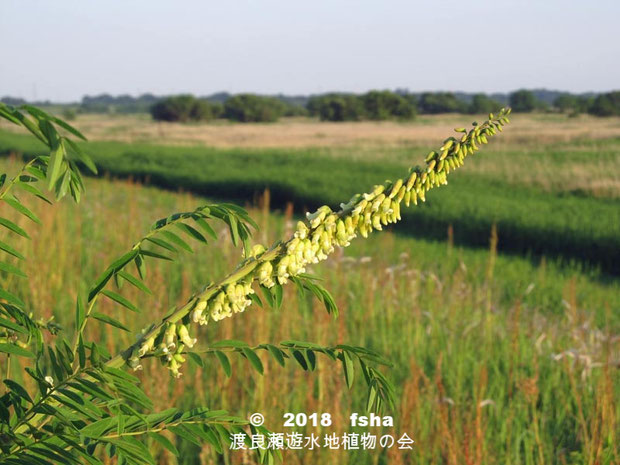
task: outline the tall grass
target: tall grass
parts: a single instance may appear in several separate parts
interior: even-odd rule
[[[246,312],[242,326],[233,318],[218,323],[217,338],[243,339],[251,343],[274,342],[291,338],[327,344],[353,342],[380,351],[396,364],[388,373],[398,386],[400,401],[395,412],[396,432],[406,432],[417,442],[411,454],[393,450],[384,454],[337,451],[290,451],[285,454],[286,464],[372,464],[593,463],[611,464],[619,462],[620,382],[618,375],[620,319],[620,286],[617,281],[606,282],[594,271],[585,272],[547,259],[535,265],[529,260],[499,255],[491,227],[484,234],[491,245],[485,250],[467,250],[451,243],[433,242],[386,233],[354,244],[337,257],[318,266],[316,273],[329,282],[343,317],[335,321],[313,301],[299,296],[291,286],[285,287],[285,305],[280,311],[256,309]],[[75,297],[65,291],[82,287],[146,230],[151,221],[172,211],[193,208],[201,202],[189,194],[172,194],[130,183],[90,180],[82,209],[67,203],[34,209],[45,224],[21,249],[38,261],[27,261],[27,271],[35,280],[20,283],[3,274],[0,279],[50,317],[69,330],[72,323]],[[335,426],[328,431],[346,431],[349,412],[364,410],[361,390],[348,391],[335,366],[319,363],[318,376],[263,360],[268,379],[253,376],[243,360],[234,360],[232,378],[226,378],[214,360],[203,370],[188,369],[182,380],[169,383],[167,373],[156,364],[145,368],[143,379],[147,391],[162,410],[169,406],[216,405],[242,416],[258,411],[264,414],[271,429],[281,432],[284,411],[332,412]],[[153,308],[152,315],[121,314],[121,320],[136,331],[158,314],[184,299],[201,284],[222,275],[239,261],[238,252],[224,239],[216,247],[209,247],[170,266],[153,265],[147,284],[161,300],[149,300],[127,288],[122,291],[143,308]],[[252,212],[262,227],[256,240],[267,243],[295,227],[290,207],[287,214],[272,215],[266,207]],[[93,325],[89,331],[113,353],[132,342],[133,338]],[[184,445],[183,464],[220,463],[213,450]],[[100,311],[119,317],[118,307],[104,300]],[[246,463],[242,453],[232,453],[229,463]],[[174,463],[164,450],[160,452],[160,464]],[[209,326],[201,338],[209,338],[214,328]]]

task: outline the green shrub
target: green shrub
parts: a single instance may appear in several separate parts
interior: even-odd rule
[[[603,94],[602,94],[595,98],[589,110],[590,113],[599,116],[620,116],[620,91],[615,91]]]
[[[229,98],[224,103],[224,107],[223,116],[233,121],[244,122],[275,122],[282,116],[285,110],[285,105],[279,100],[275,98],[255,95],[247,94],[239,94]]]
[[[364,113],[366,117],[371,120],[381,120],[396,119],[409,120],[414,118],[416,114],[416,109],[411,101],[400,95],[390,91],[371,91],[361,96],[364,107]]]
[[[447,92],[442,92],[432,93],[428,92],[421,95],[418,105],[418,109],[420,113],[430,114],[453,113],[466,113],[467,107],[465,103],[457,98],[453,93]]]
[[[472,101],[468,107],[469,113],[474,114],[486,114],[498,111],[501,108],[502,104],[490,98],[484,94],[480,93],[474,95]]]
[[[177,122],[202,121],[207,121],[214,118],[214,112],[211,104],[203,100],[198,99],[190,95],[181,95],[167,98],[155,104],[151,108],[151,114],[154,120],[158,121]]]
[[[515,112],[531,112],[537,108],[538,102],[535,96],[531,91],[525,90],[518,90],[518,91],[511,93],[509,97],[509,101],[511,106]]]

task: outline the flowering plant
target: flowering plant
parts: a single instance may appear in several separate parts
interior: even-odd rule
[[[251,304],[282,306],[282,286],[290,282],[316,296],[330,313],[338,313],[333,298],[305,269],[325,259],[338,247],[346,247],[357,235],[364,237],[401,219],[401,207],[424,201],[427,191],[446,183],[449,172],[459,167],[508,122],[509,108],[470,129],[456,128],[457,137],[448,137],[439,150],[428,153],[425,166],[412,168],[406,177],[375,186],[371,191],[354,196],[336,212],[324,205],[298,223],[292,238],[267,246],[250,244],[251,230],[257,226],[242,208],[228,204],[208,204],[190,212],[176,213],[153,224],[150,231],[112,264],[92,283],[87,296],[77,298],[73,341],[67,340],[53,322],[37,319],[17,294],[0,286],[0,358],[5,375],[5,392],[0,398],[0,463],[17,464],[80,463],[101,464],[100,455],[116,456],[121,464],[155,463],[151,452],[138,438],[147,436],[175,454],[178,450],[162,432],[167,430],[185,440],[208,442],[221,452],[233,435],[248,437],[248,421],[202,407],[186,411],[174,408],[152,414],[152,402],[141,389],[139,380],[122,368],[138,371],[144,358],[158,358],[174,377],[180,377],[186,356],[195,359],[200,352],[194,326],[212,324],[245,311]],[[113,357],[96,341],[86,341],[84,329],[93,319],[121,330],[129,330],[119,321],[95,310],[101,294],[133,312],[141,309],[113,289],[110,283],[126,282],[142,292],[150,292],[144,282],[148,260],[168,258],[164,252],[188,248],[185,236],[205,243],[217,237],[211,224],[216,220],[227,224],[233,243],[243,245],[243,259],[232,273],[198,291],[185,302],[140,332],[136,342]],[[32,159],[10,180],[3,174],[0,178],[0,202],[37,223],[41,222],[19,197],[31,195],[50,202],[38,186],[45,182],[58,200],[68,194],[78,203],[84,190],[80,167],[97,173],[95,164],[69,136],[85,140],[84,136],[69,124],[34,107],[25,105],[17,109],[0,103],[0,117],[27,129],[49,148],[49,154]],[[367,410],[380,410],[393,404],[393,386],[376,366],[389,364],[379,355],[365,348],[343,345],[328,347],[296,341],[252,347],[240,341],[220,341],[203,350],[223,349],[243,355],[260,374],[264,370],[257,351],[265,351],[283,366],[288,358],[294,360],[306,371],[316,367],[316,354],[341,362],[348,387],[352,386],[356,361],[368,387]],[[0,248],[6,256],[0,262],[0,276],[25,276],[16,263],[25,257],[10,244],[0,241]],[[0,225],[12,234],[29,237],[26,231],[8,218],[0,217]],[[272,463],[279,459],[279,451],[258,449],[260,463]],[[215,351],[224,370],[230,372],[230,364],[223,350]],[[24,375],[33,379],[37,392],[28,392],[23,381]],[[10,361],[18,359],[19,376],[14,376]],[[267,430],[249,425],[251,434]],[[48,343],[45,333],[55,336],[55,344]],[[127,269],[134,263],[136,275]]]

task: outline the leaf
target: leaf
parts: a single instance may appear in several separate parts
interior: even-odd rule
[[[158,238],[146,238],[146,240],[165,249],[173,252],[177,252],[176,248],[166,241]]]
[[[94,318],[105,323],[123,330],[129,332],[130,330],[120,322],[117,320],[104,314],[97,312],[95,312],[90,315]]]
[[[33,353],[16,345],[8,343],[0,343],[0,352],[2,352],[18,356],[30,358],[34,358],[35,356]]]
[[[41,224],[41,222],[37,216],[26,207],[22,204],[14,197],[12,198],[5,198],[4,201],[22,214],[30,219],[37,224]]]
[[[217,235],[213,229],[208,223],[205,219],[198,216],[194,216],[193,218],[196,223],[209,235],[215,240],[217,240]]]
[[[201,357],[197,354],[193,352],[188,352],[187,354],[189,358],[189,360],[199,367],[203,368],[204,367],[204,363]]]
[[[134,262],[140,278],[144,280],[146,276],[146,265],[144,260],[139,254],[137,257],[136,255]]]
[[[264,371],[263,365],[260,359],[252,349],[245,347],[240,350],[246,357],[254,368],[262,375]]]
[[[169,257],[155,252],[150,250],[143,249],[141,248],[139,253],[143,256],[148,256],[154,258],[163,260],[172,261],[172,258]]]
[[[80,333],[78,340],[78,344],[77,349],[80,368],[84,368],[86,364],[86,355],[82,336]]]
[[[137,288],[150,295],[152,295],[152,291],[141,281],[129,273],[123,270],[122,270],[117,274],[121,277]]]
[[[45,178],[45,173],[39,168],[35,166],[30,166],[25,169],[25,170],[40,180],[44,180]]]
[[[20,270],[20,269],[14,266],[7,263],[1,262],[0,263],[0,271],[2,271],[13,274],[23,277],[27,277],[27,275]]]
[[[313,372],[316,368],[316,355],[313,350],[309,349],[305,351],[305,356],[309,364],[309,369]]]
[[[89,292],[88,302],[90,302],[105,286],[115,272],[117,272],[134,259],[141,252],[137,249],[133,249],[122,256],[110,265],[99,277]]]
[[[0,225],[4,226],[10,230],[23,237],[28,238],[30,238],[29,237],[25,230],[24,230],[20,227],[11,221],[5,218],[0,217]]]
[[[29,333],[28,329],[13,322],[9,320],[0,317],[0,326],[11,330],[17,332],[24,334],[28,334]]]
[[[11,246],[1,241],[0,242],[0,249],[18,258],[18,259],[25,260],[25,257]]]
[[[282,285],[276,283],[272,290],[274,294],[274,296],[275,310],[280,309],[283,299],[283,290]]]
[[[113,417],[107,417],[100,420],[94,422],[84,427],[80,430],[80,434],[87,437],[98,439],[111,429],[116,426],[117,419]]]
[[[251,293],[253,294],[249,294],[250,301],[251,299],[253,303],[262,308],[263,306],[262,302],[260,298],[256,293]]]
[[[138,308],[127,299],[117,293],[107,290],[102,291],[103,296],[104,295],[130,310],[137,313],[140,313],[140,309]]]
[[[214,352],[220,363],[220,364],[226,375],[226,376],[230,378],[232,371],[229,359],[228,358],[223,352],[219,351]]]
[[[4,382],[4,383],[10,390],[30,403],[34,403],[33,402],[30,396],[24,387],[14,381],[7,379],[6,379],[2,381]]]
[[[179,457],[179,452],[175,446],[164,436],[160,434],[152,432],[149,432],[148,435],[150,437],[161,445],[175,456]]]
[[[48,163],[47,177],[48,183],[48,188],[51,190],[54,186],[62,174],[61,169],[64,163],[64,152],[63,148],[61,144],[57,143],[56,147],[51,150],[50,155],[50,159]]]
[[[101,291],[114,274],[114,269],[109,268],[101,274],[97,279],[94,284],[89,293],[88,300],[89,302],[93,300],[96,295]]]
[[[301,351],[295,349],[295,350],[290,351],[295,359],[302,368],[306,371],[310,368],[309,367],[307,361]]]
[[[354,364],[348,352],[346,351],[342,351],[342,360],[346,383],[348,388],[351,389],[354,379]]]
[[[161,234],[163,235],[172,242],[188,252],[193,253],[193,251],[189,245],[182,239],[177,235],[174,233],[170,231],[162,231]]]
[[[78,159],[90,170],[92,174],[99,174],[96,166],[90,157],[83,152],[76,143],[69,139],[65,139],[65,140],[77,156]]]
[[[212,348],[245,348],[250,347],[248,346],[250,345],[243,341],[235,340],[220,340],[222,341],[218,341],[211,345]]]
[[[265,345],[272,356],[273,356],[280,365],[284,367],[285,365],[285,360],[283,352],[278,348],[270,344]]]
[[[0,289],[0,299],[3,299],[10,303],[12,303],[17,306],[21,307],[25,306],[24,302],[16,296],[13,294],[1,288]]]
[[[76,328],[81,328],[83,322],[85,317],[85,309],[82,300],[81,295],[78,294],[78,296],[76,304],[76,312],[75,316],[76,324]]]
[[[175,226],[179,229],[184,232],[191,237],[201,242],[206,243],[207,243],[207,241],[205,237],[197,230],[191,226],[184,223],[176,223]]]
[[[236,247],[239,241],[238,223],[236,217],[230,214],[227,218],[227,223],[229,224],[229,228],[231,233],[231,238],[233,243]]]
[[[167,429],[176,435],[198,446],[201,446],[200,441],[198,441],[194,435],[186,429],[179,426],[171,426],[167,428]]]
[[[31,184],[29,184],[22,182],[17,182],[16,184],[24,190],[34,195],[40,199],[51,205],[52,204],[38,188]]]
[[[272,294],[270,289],[262,285],[259,286],[259,287],[269,306],[272,308],[274,307],[274,298]]]

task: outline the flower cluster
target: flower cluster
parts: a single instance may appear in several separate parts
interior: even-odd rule
[[[210,317],[213,321],[218,321],[231,316],[235,313],[242,313],[252,302],[248,296],[254,293],[251,284],[252,280],[246,280],[236,283],[232,283],[227,285],[213,296],[208,302],[203,299],[199,299],[190,314],[190,317],[192,321],[201,325],[206,325]]]
[[[197,297],[184,321],[206,325],[209,319],[218,321],[244,311],[252,302],[249,296],[254,293],[252,286],[254,280],[266,288],[287,283],[289,278],[297,276],[306,271],[306,266],[324,260],[338,247],[346,247],[358,234],[365,238],[372,232],[401,219],[401,202],[408,206],[425,200],[426,192],[435,187],[446,184],[449,172],[463,165],[466,156],[472,154],[479,149],[478,145],[486,144],[491,136],[502,130],[502,126],[509,122],[506,116],[511,112],[503,109],[498,116],[489,115],[489,120],[481,125],[474,123],[472,129],[456,128],[456,132],[462,134],[460,138],[448,137],[438,151],[431,151],[426,158],[426,169],[417,168],[411,169],[407,178],[375,186],[371,192],[355,196],[346,204],[341,204],[340,212],[334,212],[327,206],[322,206],[315,212],[307,215],[307,222],[298,222],[294,236],[287,242],[279,246],[276,254],[267,255],[264,246],[256,245],[245,259],[254,261],[258,264],[232,282],[230,279],[214,293],[209,289]],[[192,347],[196,340],[189,337],[186,326],[169,324],[159,329],[159,335],[143,341],[133,363],[149,353],[162,357],[175,376],[179,376],[178,365],[184,358],[180,355],[184,346]]]

